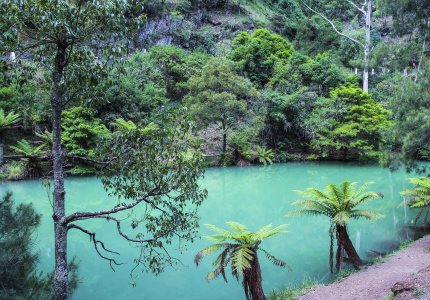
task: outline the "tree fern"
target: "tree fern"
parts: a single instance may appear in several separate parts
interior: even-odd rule
[[[13,110],[6,115],[3,109],[1,107],[0,110],[0,132],[4,131],[7,127],[16,123],[21,119],[19,114],[15,114]]]
[[[21,139],[23,140],[17,142],[18,146],[17,147],[13,146],[9,147],[19,153],[23,154],[25,157],[29,158],[33,158],[46,153],[48,151],[42,150],[45,146],[45,144],[36,147],[32,147],[28,141],[24,139]]]
[[[300,199],[292,203],[293,206],[299,207],[299,209],[288,213],[284,216],[289,217],[300,215],[316,216],[321,215],[329,217],[332,223],[329,232],[331,242],[329,259],[330,263],[330,270],[332,271],[334,231],[338,240],[338,254],[336,257],[340,258],[336,265],[342,267],[343,248],[351,258],[355,267],[360,268],[363,264],[350,241],[347,231],[347,225],[353,217],[354,219],[363,217],[371,221],[385,216],[378,213],[367,210],[353,209],[358,205],[376,198],[384,196],[380,193],[374,192],[367,192],[360,194],[373,182],[369,182],[357,189],[357,182],[344,181],[338,185],[332,184],[328,184],[323,191],[313,188],[309,188],[305,191],[296,191],[302,196],[311,199]]]
[[[425,211],[426,213],[423,222],[423,228],[425,232],[427,220],[430,212],[430,178],[426,177],[422,177],[418,178],[410,178],[410,183],[416,184],[414,188],[404,190],[404,191],[400,192],[406,199],[398,206],[405,204],[413,208],[421,208],[416,217],[414,222],[415,227],[419,218]],[[406,198],[408,195],[410,197],[407,201]]]
[[[285,224],[272,229],[271,224],[265,226],[256,232],[249,232],[245,225],[235,222],[226,222],[231,231],[222,229],[210,224],[205,224],[205,226],[217,233],[211,236],[204,237],[216,243],[203,249],[196,254],[194,262],[197,266],[204,256],[210,255],[220,250],[221,252],[213,263],[215,270],[209,273],[206,278],[209,280],[217,278],[221,274],[226,282],[225,269],[230,264],[232,275],[239,280],[239,276],[243,275],[243,281],[242,283],[245,293],[247,299],[262,299],[258,295],[262,293],[261,280],[261,272],[258,261],[257,251],[262,249],[266,256],[274,265],[283,267],[287,266],[285,262],[276,258],[266,251],[259,247],[263,240],[277,234],[287,232],[282,229],[289,225]],[[228,240],[232,242],[224,242]]]

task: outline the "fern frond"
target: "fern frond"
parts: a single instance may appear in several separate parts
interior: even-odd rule
[[[258,241],[262,241],[265,239],[280,233],[284,233],[289,231],[282,230],[285,228],[289,226],[289,224],[284,224],[277,226],[277,227],[270,230],[269,229],[271,228],[272,224],[269,224],[264,227],[257,232],[256,235],[258,237]]]
[[[353,198],[357,197],[360,193],[366,189],[369,185],[374,184],[374,182],[368,182],[366,183],[362,186],[354,193]]]
[[[235,250],[232,256],[232,266],[237,270],[239,274],[242,274],[245,269],[251,267],[250,261],[253,260],[253,251],[249,248],[251,248],[251,245],[247,244],[243,244],[238,247]]]
[[[382,218],[385,218],[385,216],[381,214],[368,210],[352,210],[351,213],[351,217],[355,218],[364,217],[369,220],[374,220]]]
[[[199,251],[196,255],[194,261],[196,265],[197,266],[204,256],[211,255],[211,254],[224,248],[228,248],[228,245],[230,245],[230,243],[225,243],[221,244],[215,244],[207,247]]]
[[[235,222],[231,221],[226,223],[233,231],[233,232],[241,234],[247,230],[246,226],[242,224]]]
[[[337,224],[342,226],[349,222],[351,216],[349,212],[345,211],[340,211],[342,212],[338,212],[333,218],[333,221]]]
[[[278,259],[269,253],[265,250],[261,248],[258,249],[262,251],[263,251],[270,262],[276,266],[285,267],[287,265],[285,261]],[[290,270],[292,270],[290,266],[289,269]]]

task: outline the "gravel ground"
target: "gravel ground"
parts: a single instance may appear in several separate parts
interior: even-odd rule
[[[305,300],[313,299],[324,300],[328,299],[345,300],[358,299],[362,300],[373,299],[377,300],[384,299],[426,299],[430,300],[430,236],[426,236],[409,247],[405,250],[399,252],[388,258],[383,259],[384,263],[377,263],[349,276],[338,283],[321,286],[317,286],[305,295],[299,298]]]

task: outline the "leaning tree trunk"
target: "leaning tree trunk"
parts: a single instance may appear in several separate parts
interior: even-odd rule
[[[262,282],[261,271],[256,250],[254,250],[253,254],[253,258],[250,263],[251,267],[244,270],[243,279],[243,285],[247,300],[266,300],[262,287]]]
[[[356,269],[361,269],[364,265],[362,261],[356,251],[349,237],[346,226],[336,225],[336,229],[339,243],[341,244],[341,247],[338,246],[339,255],[340,262],[339,263],[339,267],[337,262],[336,267],[341,268],[340,263],[344,262],[343,261],[343,248]],[[336,258],[338,258],[338,254],[337,253]]]
[[[55,300],[68,299],[68,276],[67,253],[67,225],[65,222],[65,195],[63,169],[63,160],[61,146],[61,128],[62,100],[62,96],[60,84],[63,76],[63,70],[65,62],[66,47],[59,45],[55,59],[55,68],[53,74],[53,92],[51,102],[53,113],[53,146],[52,150],[53,160],[54,192],[54,212],[53,217],[54,221],[55,241],[55,265],[54,280]]]

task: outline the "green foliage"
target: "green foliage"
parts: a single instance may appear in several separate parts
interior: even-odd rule
[[[250,291],[257,278],[250,278],[253,267],[258,269],[253,271],[259,273],[259,266],[257,260],[257,251],[260,250],[264,252],[266,256],[274,265],[282,267],[286,266],[285,262],[276,258],[260,247],[262,241],[270,237],[288,231],[282,230],[288,225],[284,224],[272,229],[272,224],[266,225],[256,232],[249,232],[245,226],[236,222],[226,222],[231,231],[222,229],[210,224],[204,224],[210,229],[217,233],[211,236],[205,236],[205,238],[216,243],[203,249],[196,254],[194,262],[197,266],[204,256],[210,255],[218,251],[222,251],[212,265],[217,268],[206,276],[207,280],[215,279],[221,274],[226,282],[225,268],[230,264],[232,269],[232,275],[238,280],[243,274],[243,286],[247,299],[251,296]]]
[[[270,79],[269,86],[276,90],[289,95],[294,93],[301,87],[308,87],[310,91],[317,93],[320,96],[328,96],[330,89],[335,88],[344,83],[348,80],[348,75],[335,63],[333,63],[334,57],[328,53],[319,54],[313,59],[310,58],[295,51],[286,61],[279,63],[275,66],[274,76]]]
[[[37,133],[36,131],[36,136],[42,139],[46,147],[50,150],[52,149],[53,141],[53,136],[52,132],[49,132],[46,128],[44,133]]]
[[[42,150],[45,146],[45,144],[36,147],[32,147],[28,141],[24,139],[20,140],[22,141],[18,141],[18,145],[17,147],[13,146],[9,147],[12,149],[28,158],[33,159],[34,159],[41,155],[46,153],[47,151],[46,150]]]
[[[405,164],[409,171],[412,167],[418,171],[425,171],[414,163],[417,159],[430,159],[430,149],[429,145],[430,137],[430,124],[428,117],[430,110],[429,100],[430,96],[429,90],[430,84],[428,77],[430,70],[430,65],[427,61],[423,66],[423,74],[416,84],[412,78],[406,78],[398,74],[393,78],[380,83],[378,86],[383,92],[389,96],[389,102],[388,107],[393,111],[393,125],[390,131],[388,131],[383,135],[386,142],[384,164],[396,168],[398,164]]]
[[[417,215],[414,222],[416,226],[418,220],[423,213],[426,212],[425,216],[423,220],[423,227],[425,232],[426,227],[426,223],[430,212],[430,178],[426,177],[419,178],[410,178],[410,183],[416,184],[415,187],[411,189],[407,189],[400,192],[405,199],[399,206],[406,204],[412,208],[421,208]],[[405,197],[409,197],[408,201]]]
[[[266,147],[263,147],[257,146],[256,149],[257,154],[256,155],[259,160],[259,162],[264,164],[265,166],[267,163],[271,164],[273,163],[272,160],[274,157],[275,156],[272,149],[266,150]]]
[[[232,42],[232,48],[231,59],[236,62],[238,68],[243,71],[250,80],[259,87],[265,86],[273,74],[276,62],[288,59],[288,58],[294,51],[290,43],[279,35],[271,34],[268,30],[262,29],[257,29],[250,35],[245,32],[241,32]]]
[[[215,123],[221,123],[221,127],[220,132],[223,137],[223,147],[222,152],[226,153],[226,140],[229,132],[240,127],[251,127],[256,119],[256,115],[252,109],[252,104],[258,104],[259,94],[248,80],[236,74],[232,67],[232,63],[224,57],[210,59],[203,69],[202,76],[192,76],[188,82],[188,86],[191,92],[185,97],[185,102],[194,118],[203,126],[208,126]],[[258,126],[253,128],[258,130]]]
[[[309,129],[316,133],[310,145],[314,148],[322,151],[322,156],[327,156],[332,150],[341,150],[344,157],[346,158],[348,154],[361,159],[375,159],[379,154],[378,149],[381,138],[381,130],[390,125],[388,118],[390,112],[374,101],[369,94],[365,93],[355,85],[349,83],[332,91],[329,99],[322,98],[317,102],[317,106],[308,118],[307,123]]]
[[[1,107],[0,109],[0,133],[1,133],[8,127],[18,122],[21,118],[20,119],[20,114],[15,114],[14,111],[11,111],[6,115],[3,109]]]
[[[106,139],[110,139],[111,135],[108,129],[102,124],[100,119],[94,118],[94,112],[88,108],[80,106],[81,107],[75,107],[63,112],[63,117],[64,119],[62,125],[63,129],[62,142],[68,151],[69,154],[85,157],[92,156],[100,140]]]
[[[137,231],[142,226],[141,231],[135,235],[137,239],[146,240],[138,245],[142,247],[142,255],[140,259],[136,259],[137,266],[142,264],[144,271],[151,271],[156,274],[163,272],[164,268],[178,262],[175,258],[165,254],[164,246],[173,243],[179,238],[181,247],[186,247],[185,243],[192,242],[198,236],[197,230],[199,219],[197,211],[202,202],[207,197],[207,191],[199,187],[198,182],[204,174],[203,157],[199,151],[190,152],[191,147],[185,138],[193,126],[186,114],[186,110],[182,109],[174,113],[166,113],[164,131],[159,127],[144,121],[137,124],[135,128],[125,131],[116,131],[112,140],[105,140],[97,149],[97,160],[110,162],[98,174],[105,188],[110,194],[118,198],[118,207],[122,208],[129,204],[142,204],[129,211],[132,227]]]
[[[323,191],[313,188],[309,188],[305,191],[295,191],[305,198],[296,201],[291,205],[300,207],[299,209],[288,213],[284,216],[289,217],[300,215],[316,216],[321,215],[330,217],[331,225],[329,230],[330,240],[330,250],[329,259],[330,271],[333,272],[333,243],[336,236],[337,243],[336,266],[338,269],[342,270],[344,249],[356,268],[360,268],[363,264],[349,238],[347,228],[347,224],[351,219],[355,219],[363,217],[369,220],[377,219],[385,216],[369,210],[356,209],[357,206],[376,198],[383,197],[382,193],[372,191],[361,194],[372,182],[368,182],[356,190],[357,182],[352,183],[348,181],[344,181],[338,185],[328,184]]]
[[[173,101],[180,101],[188,91],[186,84],[190,76],[199,74],[207,59],[207,55],[192,54],[187,56],[182,49],[170,45],[166,46],[160,46],[153,47],[149,53],[149,58],[155,62],[161,73],[164,78],[166,91],[166,97]]]
[[[325,188],[323,192],[314,188],[309,188],[305,191],[295,191],[304,197],[312,199],[303,199],[295,201],[292,205],[300,207],[300,209],[286,214],[287,217],[292,217],[298,215],[308,215],[312,216],[317,215],[324,215],[330,218],[332,222],[341,225],[347,224],[351,218],[357,218],[364,217],[369,220],[377,219],[384,216],[380,214],[369,210],[361,210],[354,208],[357,206],[364,203],[381,196],[382,195],[375,192],[366,192],[360,195],[372,182],[368,182],[358,189],[356,189],[357,185],[357,182],[352,183],[348,181],[345,181],[338,185],[328,184]]]
[[[37,264],[39,256],[32,248],[35,243],[35,239],[32,236],[38,225],[39,227],[41,215],[36,213],[32,204],[20,204],[14,208],[14,203],[11,192],[5,194],[0,201],[0,232],[2,233],[0,237],[0,280],[1,284],[0,295],[0,299],[53,299],[53,275],[49,274],[45,275],[37,270]],[[78,285],[77,265],[74,259],[69,266],[71,273],[71,294],[77,289]]]
[[[7,175],[6,175],[8,180],[16,180],[23,179],[24,177],[25,170],[26,166],[26,163],[21,161],[13,161],[12,163],[7,166]]]

